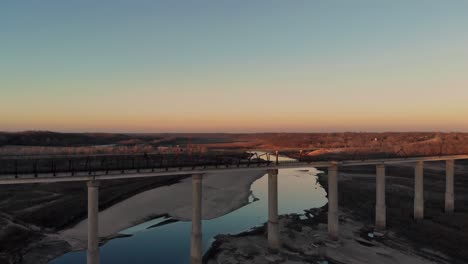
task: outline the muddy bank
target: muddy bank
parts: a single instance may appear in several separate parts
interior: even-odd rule
[[[332,263],[468,263],[468,253],[465,248],[468,243],[468,179],[464,176],[468,174],[468,162],[457,162],[455,180],[456,205],[455,213],[448,215],[444,213],[445,174],[445,164],[441,162],[426,163],[424,183],[425,191],[425,219],[419,222],[413,221],[414,170],[411,164],[402,166],[388,166],[387,171],[386,191],[387,201],[387,231],[383,233],[373,233],[375,209],[375,170],[374,166],[346,168],[341,170],[339,180],[340,230],[340,241],[336,243],[328,240],[326,233],[326,206],[312,218],[304,216],[281,216],[280,223],[282,249],[279,254],[270,254],[267,249],[266,228],[258,228],[251,232],[233,236],[220,235],[205,256],[204,262],[209,264],[218,263],[322,263],[326,261]],[[327,175],[321,175],[320,182],[326,187]]]
[[[55,232],[74,225],[87,217],[87,191],[85,183],[70,183],[39,184],[29,185],[10,185],[2,186],[2,192],[0,192],[0,264],[25,263],[45,263],[49,260],[70,250],[71,246],[55,236]],[[107,208],[141,192],[158,187],[176,183],[185,177],[162,177],[141,179],[106,181],[101,184],[99,206],[101,210]]]

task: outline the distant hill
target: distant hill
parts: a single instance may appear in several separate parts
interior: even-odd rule
[[[211,149],[223,150],[228,149],[250,149],[285,150],[299,152],[299,150],[313,151],[327,149],[333,152],[366,153],[398,153],[402,155],[435,155],[468,153],[468,133],[409,132],[390,132],[378,133],[368,132],[356,133],[352,132],[336,133],[265,133],[243,134],[208,133],[204,134],[196,133],[177,133],[141,134],[135,133],[131,134],[115,133],[61,133],[46,131],[27,131],[25,132],[0,132],[0,147],[6,146],[63,147],[83,147],[101,145],[116,145],[116,147],[146,147],[145,151],[154,151],[154,147],[165,146],[172,147],[176,146],[189,147],[196,145]],[[28,153],[35,152],[31,149]]]
[[[12,145],[19,146],[44,146],[67,147],[92,146],[99,145],[109,145],[113,144],[124,145],[153,144],[151,145],[175,145],[198,144],[229,143],[233,141],[233,135],[225,134],[173,133],[163,133],[159,134],[155,133],[131,133],[127,134],[119,133],[63,133],[47,131],[26,131],[24,132],[0,132],[0,146]]]
[[[31,146],[79,146],[100,145],[115,144],[121,141],[125,141],[135,139],[135,136],[133,136],[122,134],[98,133],[61,133],[46,131],[27,131],[25,132],[0,132],[0,146],[8,145]]]

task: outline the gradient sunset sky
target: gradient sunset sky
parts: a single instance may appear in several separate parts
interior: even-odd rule
[[[237,132],[284,131],[307,132],[334,131],[468,131],[468,1],[456,0],[394,0],[390,1],[362,0],[277,0],[145,1],[91,0],[69,1],[60,0],[22,1],[0,1],[0,131],[43,130],[89,132]]]

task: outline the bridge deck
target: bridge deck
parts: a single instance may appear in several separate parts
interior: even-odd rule
[[[454,155],[450,156],[442,156],[420,157],[381,159],[355,160],[331,161],[317,161],[303,162],[297,161],[263,162],[255,162],[232,164],[221,164],[198,166],[185,166],[182,164],[178,166],[153,168],[144,167],[142,168],[135,168],[120,170],[106,170],[100,169],[76,171],[46,172],[40,172],[20,174],[14,173],[6,174],[0,177],[0,185],[13,184],[23,184],[40,183],[63,182],[79,181],[100,180],[123,179],[151,177],[171,176],[195,174],[216,173],[220,173],[228,171],[241,171],[262,170],[288,168],[302,168],[315,167],[319,168],[328,167],[333,165],[342,166],[356,166],[386,164],[414,163],[420,161],[434,161],[457,160],[468,159],[468,155]]]

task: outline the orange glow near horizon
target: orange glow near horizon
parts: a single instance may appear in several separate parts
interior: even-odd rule
[[[302,113],[278,114],[251,114],[247,116],[229,115],[206,115],[197,118],[196,113],[183,116],[170,116],[118,115],[107,115],[103,113],[84,117],[58,113],[42,115],[32,119],[27,116],[23,119],[2,117],[4,121],[2,130],[11,131],[34,130],[48,130],[70,132],[190,132],[322,132],[349,131],[468,131],[464,117],[468,115],[468,110],[462,113],[458,112],[453,114],[449,112],[435,114],[413,113],[373,113],[369,114],[345,113],[333,113],[324,115],[319,113],[309,115]]]
[[[200,8],[189,5],[174,5],[157,1],[145,4],[135,1],[110,5],[75,2],[77,9],[65,2],[55,2],[48,8],[11,2],[9,8],[0,9],[0,21],[10,26],[3,32],[0,69],[0,131],[46,130],[88,132],[269,132],[362,131],[468,131],[468,77],[468,36],[466,32],[468,4],[461,1],[450,5],[433,0],[431,4],[364,1],[358,5],[329,2],[306,1],[299,4],[286,1],[273,1],[266,5],[243,3],[224,1],[210,3],[210,8]]]

